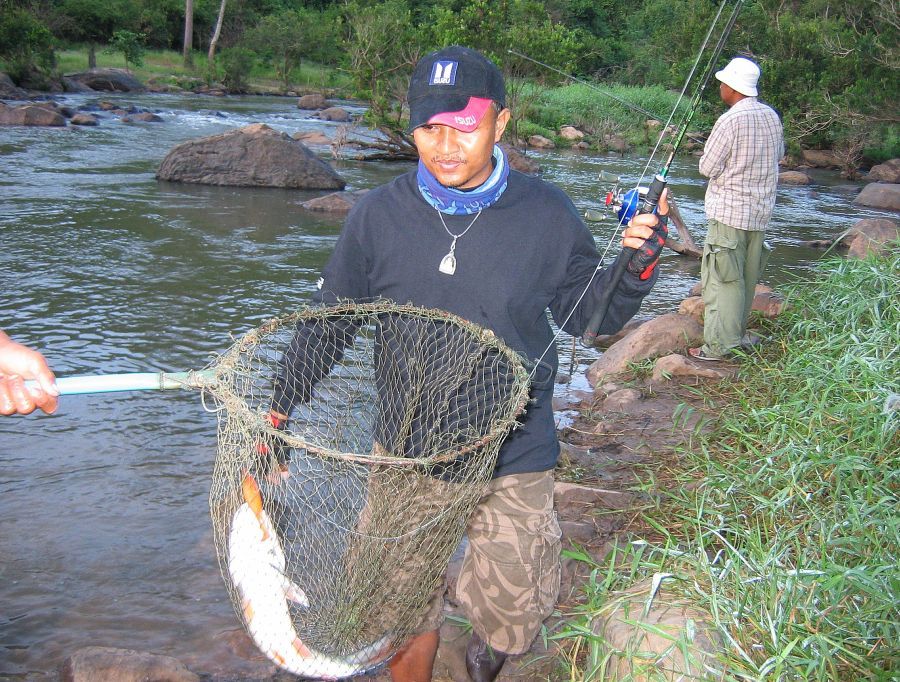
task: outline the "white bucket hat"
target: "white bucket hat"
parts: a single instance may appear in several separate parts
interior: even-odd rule
[[[715,73],[716,78],[743,95],[753,97],[758,95],[757,84],[761,73],[759,67],[751,60],[741,57],[736,57],[730,61],[726,67]]]

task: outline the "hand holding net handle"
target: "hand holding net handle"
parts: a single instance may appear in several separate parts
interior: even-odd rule
[[[592,345],[596,339],[610,305],[611,299],[620,282],[628,264],[637,250],[630,247],[623,247],[622,251],[615,264],[608,286],[604,288],[600,295],[594,312],[585,330],[582,340],[585,345]],[[654,179],[637,213],[651,213],[656,210],[660,197],[667,184],[666,178],[661,174],[656,174]]]

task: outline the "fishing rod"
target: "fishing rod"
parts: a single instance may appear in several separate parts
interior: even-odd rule
[[[669,170],[679,147],[685,136],[689,125],[699,105],[704,91],[713,73],[714,67],[734,26],[744,0],[735,0],[734,8],[708,60],[703,78],[696,90],[689,107],[685,113],[669,154],[661,169],[655,176],[645,195],[641,198],[640,186],[627,193],[618,212],[619,225],[626,224],[636,214],[651,213],[656,211],[660,196],[666,187]],[[615,263],[608,286],[604,288],[600,295],[594,312],[585,330],[582,340],[585,345],[593,345],[608,311],[612,297],[620,282],[627,266],[636,249],[623,246],[622,253]],[[710,27],[692,71],[689,75],[682,93],[686,90],[711,34],[720,17],[725,6],[731,0],[722,0],[719,10]],[[610,192],[606,200],[607,205],[612,203],[613,198]],[[660,139],[668,126],[664,126]]]

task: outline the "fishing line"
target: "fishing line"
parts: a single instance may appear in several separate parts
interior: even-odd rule
[[[737,19],[743,0],[735,0],[734,8],[707,61],[702,81],[698,86],[690,104],[682,119],[669,156],[657,177],[663,182],[663,188],[671,164],[696,110],[713,71],[714,66]],[[698,51],[697,56],[676,102],[641,173],[634,189],[637,193],[663,141],[701,61],[726,6],[731,0],[722,0]],[[528,379],[532,379],[550,349],[554,347],[563,329],[580,305],[602,267],[603,262],[613,245],[620,229],[630,216],[623,211],[611,236],[601,254],[598,264],[572,308],[537,361]],[[595,338],[606,312],[611,294],[617,286],[625,265],[621,264],[613,274],[609,288],[610,294],[591,319],[584,337]],[[656,116],[603,90],[584,80],[567,74],[556,68],[509,48],[508,52],[545,67],[572,80],[586,85],[652,118]],[[591,329],[596,322],[596,328],[591,336]]]
[[[658,115],[648,111],[603,89],[588,81],[566,73],[557,68],[528,56],[512,49],[508,49],[507,52],[515,55],[537,64],[557,73],[571,80],[584,85],[611,98],[629,108],[652,118],[658,118]]]

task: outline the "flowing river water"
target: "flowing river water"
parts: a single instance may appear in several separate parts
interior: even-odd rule
[[[16,339],[42,348],[58,376],[199,369],[236,337],[269,318],[305,305],[340,230],[341,217],[306,212],[299,204],[323,192],[200,186],[158,182],[153,175],[166,152],[178,143],[260,121],[288,133],[319,130],[333,135],[336,125],[312,119],[289,98],[257,97],[218,99],[172,95],[76,96],[61,101],[75,107],[103,99],[153,110],[164,122],[128,125],[109,115],[95,128],[0,127],[0,326]],[[82,646],[97,645],[137,649],[176,656],[197,672],[239,676],[243,664],[240,624],[229,603],[216,560],[207,501],[216,446],[216,419],[193,392],[147,392],[64,397],[56,415],[0,418],[0,679],[55,679],[61,661]],[[849,205],[860,187],[822,173],[813,187],[781,187],[769,239],[777,247],[764,280],[778,286],[811,266],[821,253],[801,245],[805,240],[834,237],[861,217],[881,215]],[[599,171],[612,171],[633,184],[641,175],[645,159],[558,151],[534,152],[546,178],[565,188],[580,209],[603,207]],[[669,253],[663,257],[662,278],[641,312],[660,313],[673,311],[699,276],[699,263]],[[684,156],[670,169],[672,191],[698,242],[703,238],[703,181],[696,171],[696,159]],[[411,164],[330,160],[352,190],[373,187],[410,168]],[[590,225],[602,250],[615,226],[610,220]],[[559,340],[564,369],[572,347],[571,336]],[[595,353],[581,349],[577,354],[581,371]],[[315,149],[328,159],[328,148]]]

